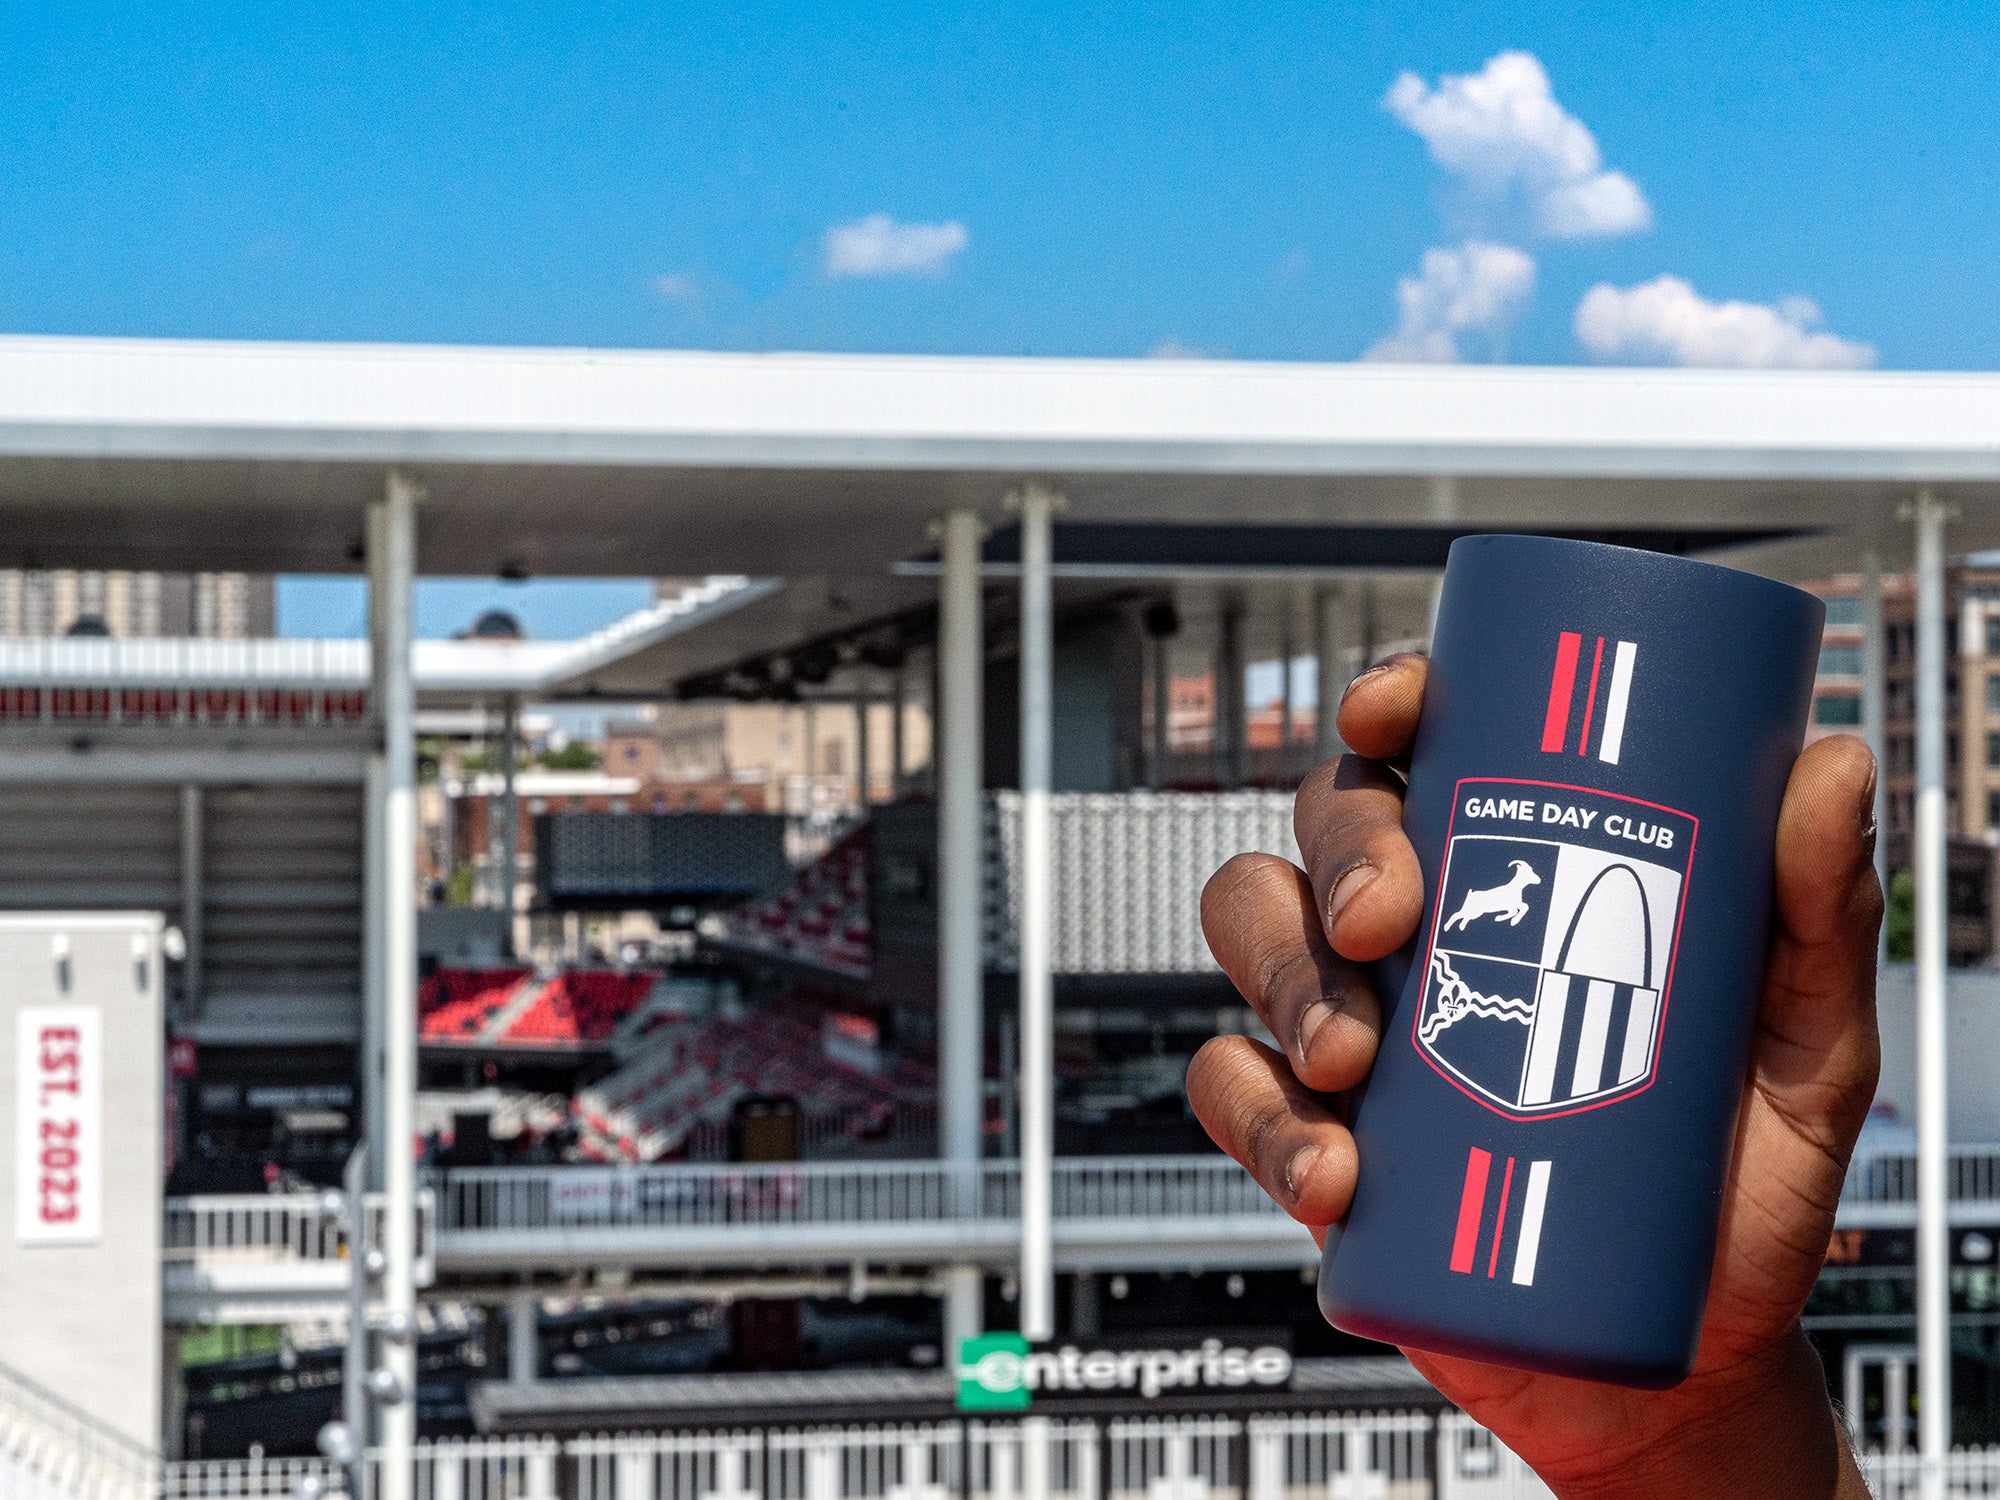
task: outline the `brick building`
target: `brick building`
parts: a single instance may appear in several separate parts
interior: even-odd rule
[[[2000,858],[2000,568],[1965,560],[1948,569],[1946,583],[1945,657],[1947,858],[1950,874],[1948,945],[1956,962],[1980,961],[1999,950],[1996,863]],[[1912,860],[1915,782],[1915,604],[1912,578],[1904,574],[1883,578],[1883,712],[1881,841],[1889,871],[1908,870]],[[1841,575],[1807,585],[1826,600],[1828,611],[1815,691],[1812,733],[1863,732],[1861,592],[1859,575]]]

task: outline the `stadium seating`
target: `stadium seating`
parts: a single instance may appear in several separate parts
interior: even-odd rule
[[[639,1006],[652,991],[656,976],[648,972],[574,970],[562,972],[546,982],[525,1009],[494,1039],[504,1045],[563,1045],[594,1044],[607,1040],[622,1020]]]
[[[441,969],[422,981],[418,989],[419,1034],[424,1041],[464,1041],[479,1038],[493,1018],[503,1009],[532,971],[524,967],[493,969]]]
[[[666,1023],[650,1034],[649,1045],[626,1066],[579,1095],[574,1110],[579,1139],[589,1159],[640,1162],[684,1154],[704,1155],[720,1148],[734,1104],[750,1093],[788,1095],[799,1102],[808,1141],[836,1147],[843,1138],[858,1141],[880,1133],[900,1117],[928,1113],[936,1093],[933,1069],[903,1058],[875,1074],[831,1058],[815,1020],[776,1009],[760,1009],[743,1018],[683,1019]]]
[[[839,841],[823,857],[801,870],[791,885],[777,893],[746,904],[730,921],[730,939],[733,944],[802,962],[851,978],[867,979],[873,963],[866,895],[871,830],[865,824]]]

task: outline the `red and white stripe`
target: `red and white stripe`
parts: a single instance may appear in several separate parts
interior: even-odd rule
[[[1483,1273],[1490,1279],[1497,1278],[1514,1186],[1516,1158],[1506,1157],[1495,1193],[1492,1153],[1474,1146],[1469,1150],[1449,1264],[1453,1273],[1475,1274],[1482,1239],[1489,1246]],[[1533,1286],[1552,1167],[1550,1160],[1529,1161],[1518,1224],[1515,1228],[1510,1278],[1515,1285]],[[1488,1200],[1492,1202],[1489,1229]]]
[[[1599,713],[1599,685],[1603,675],[1606,637],[1596,636],[1590,652],[1589,678],[1582,693],[1580,715],[1576,707],[1582,666],[1584,639],[1579,632],[1559,632],[1546,709],[1540,749],[1548,753],[1567,753],[1571,746],[1571,721],[1581,717],[1574,741],[1575,754],[1590,755],[1593,725],[1597,728],[1597,759],[1617,765],[1622,749],[1637,644],[1615,640],[1608,682]]]

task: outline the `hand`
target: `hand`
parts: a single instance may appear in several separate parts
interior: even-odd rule
[[[1697,1363],[1677,1388],[1650,1393],[1407,1350],[1425,1377],[1506,1443],[1563,1495],[1866,1495],[1832,1413],[1821,1368],[1797,1317],[1823,1263],[1850,1152],[1873,1097],[1878,1067],[1873,978],[1882,899],[1873,864],[1873,759],[1858,739],[1839,735],[1809,746],[1792,771],[1778,826],[1772,932]],[[1342,739],[1360,753],[1320,766],[1298,791],[1294,825],[1305,869],[1268,855],[1239,855],[1212,877],[1202,896],[1203,930],[1216,959],[1285,1050],[1235,1036],[1209,1041],[1188,1072],[1190,1102],[1210,1135],[1318,1238],[1348,1210],[1358,1168],[1341,1096],[1368,1073],[1381,1035],[1380,1005],[1362,965],[1395,952],[1418,930],[1424,896],[1418,861],[1401,828],[1402,780],[1391,767],[1408,756],[1429,666],[1420,656],[1394,657],[1354,681],[1338,709]]]

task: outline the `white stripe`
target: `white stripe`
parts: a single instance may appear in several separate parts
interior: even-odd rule
[[[1540,1237],[1552,1163],[1546,1159],[1531,1162],[1526,1194],[1511,1278],[1514,1284],[1526,1286],[1533,1284]]]
[[[1600,742],[1599,759],[1607,763],[1618,764],[1620,756],[1637,645],[1628,641],[1619,641],[1616,648],[1613,670]]]
[[[1579,1048],[1570,1088],[1570,1097],[1582,1097],[1599,1091],[1616,987],[1611,981],[1592,979],[1587,982],[1587,997],[1579,1041]]]
[[[1619,1085],[1629,1082],[1645,1073],[1651,1052],[1658,991],[1646,988],[1633,987],[1618,1077]]]
[[[1552,1096],[1561,1043],[1570,976],[1556,972],[1546,972],[1543,977],[1531,1038],[1522,1095],[1523,1105],[1546,1103]]]

